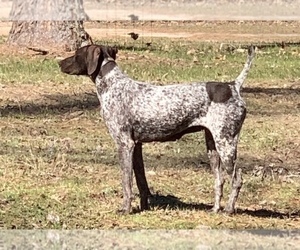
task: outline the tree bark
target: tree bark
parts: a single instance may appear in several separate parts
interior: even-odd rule
[[[13,23],[7,40],[8,44],[23,46],[48,47],[53,47],[67,51],[74,50],[87,43],[87,40],[92,41],[84,29],[83,25],[83,21],[88,19],[88,18],[83,9],[83,0],[14,0],[10,14],[10,18]]]

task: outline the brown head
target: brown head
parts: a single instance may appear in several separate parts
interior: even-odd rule
[[[101,65],[105,58],[109,58],[115,60],[117,52],[118,52],[117,48],[113,47],[97,45],[89,45],[78,49],[73,56],[66,58],[59,62],[60,69],[64,73],[72,75],[83,75],[90,76],[94,82],[101,69]]]

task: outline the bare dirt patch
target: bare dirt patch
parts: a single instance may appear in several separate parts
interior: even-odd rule
[[[115,39],[121,39],[126,40],[130,38],[128,34],[130,32],[134,32],[139,34],[141,39],[145,38],[147,41],[152,38],[159,38],[163,37],[170,38],[178,38],[192,40],[218,42],[231,42],[235,41],[240,42],[279,42],[283,41],[288,42],[299,42],[300,36],[300,21],[157,21],[153,22],[149,21],[139,21],[133,23],[129,21],[100,21],[98,22],[86,22],[85,25],[87,32],[91,35],[94,40],[98,40],[110,38]],[[0,22],[0,36],[8,36],[11,25],[11,22]]]

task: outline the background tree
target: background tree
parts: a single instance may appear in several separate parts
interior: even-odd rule
[[[83,21],[88,19],[83,7],[83,0],[13,0],[12,8],[10,14],[10,20],[12,21],[12,25],[7,42],[10,44],[25,46],[46,47],[53,47],[63,49],[68,51],[77,49],[79,47],[84,43],[91,40],[89,36],[84,29],[83,25]]]

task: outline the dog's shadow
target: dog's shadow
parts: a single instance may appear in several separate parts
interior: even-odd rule
[[[166,196],[159,194],[155,194],[148,198],[149,202],[151,208],[166,209],[192,210],[210,210],[212,207],[212,205],[202,204],[204,203],[197,204],[187,203],[183,202],[178,198],[172,195],[168,195]]]
[[[167,209],[192,210],[205,211],[209,212],[213,206],[208,204],[200,203],[186,203],[182,201],[178,198],[174,196],[170,195],[165,196],[158,194],[154,194],[149,199],[151,209]],[[285,219],[293,217],[300,217],[300,210],[292,213],[286,212],[288,213],[279,212],[266,209],[251,210],[247,209],[237,209],[235,214],[242,215],[249,215],[253,217],[264,218],[270,218]]]

